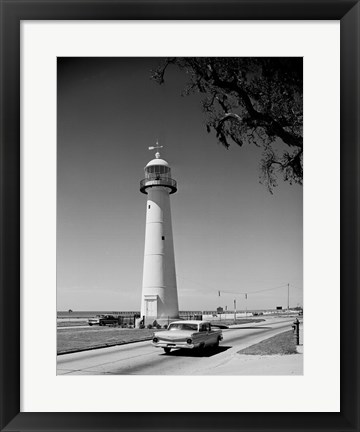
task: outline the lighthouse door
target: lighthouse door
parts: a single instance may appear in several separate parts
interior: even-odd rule
[[[145,315],[148,317],[157,317],[157,297],[159,296],[145,296]]]

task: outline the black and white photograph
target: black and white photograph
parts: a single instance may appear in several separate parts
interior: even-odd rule
[[[280,376],[303,375],[304,342],[303,259],[303,57],[57,57],[56,307],[57,329],[57,375],[143,375]]]

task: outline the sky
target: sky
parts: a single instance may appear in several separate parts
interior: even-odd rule
[[[207,133],[199,95],[181,96],[187,81],[186,74],[174,67],[168,69],[164,86],[150,79],[152,70],[162,61],[158,58],[58,58],[57,167],[57,310],[108,311],[139,311],[140,307],[145,232],[146,196],[139,191],[139,181],[144,178],[144,167],[155,155],[147,149],[159,140],[161,155],[171,165],[172,177],[178,182],[178,192],[170,196],[179,304],[179,310],[214,310],[218,307],[232,309],[235,298],[238,310],[287,307],[287,283],[290,288],[290,306],[303,306],[303,191],[301,186],[281,182],[272,195],[259,181],[260,149],[249,145],[241,147],[234,145],[227,149],[217,143],[215,135]]]

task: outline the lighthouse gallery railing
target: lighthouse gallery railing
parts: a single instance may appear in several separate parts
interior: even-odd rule
[[[140,181],[140,191],[146,194],[145,190],[149,187],[156,186],[163,186],[168,187],[171,189],[170,193],[173,193],[177,191],[177,183],[174,179],[170,178],[155,176],[150,176]]]

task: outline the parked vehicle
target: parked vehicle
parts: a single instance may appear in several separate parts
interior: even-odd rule
[[[88,322],[89,326],[98,325],[99,325],[99,321],[102,316],[103,315],[97,315],[96,317],[92,317],[88,319]]]
[[[213,329],[209,322],[196,320],[188,320],[186,321],[176,321],[171,323],[168,327],[166,331],[156,332],[154,335],[152,342],[153,346],[164,349],[165,353],[170,353],[171,349],[183,348],[186,349],[202,349],[209,346],[216,347],[223,338],[222,331]]]
[[[118,318],[113,316],[114,315],[105,315],[99,319],[99,325],[102,326],[116,324],[120,323]]]
[[[99,325],[99,318],[89,318],[88,321],[89,326],[98,325]]]

